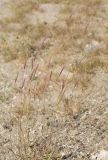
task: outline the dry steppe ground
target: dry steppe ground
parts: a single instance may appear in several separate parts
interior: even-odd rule
[[[84,160],[108,160],[108,4],[107,0],[24,0],[0,0],[0,160]]]

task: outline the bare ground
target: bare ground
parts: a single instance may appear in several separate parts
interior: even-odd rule
[[[96,4],[90,7],[86,3],[82,4],[69,5],[63,4],[41,4],[35,8],[34,5],[29,4],[29,7],[25,10],[18,11],[17,22],[14,16],[10,1],[0,1],[0,66],[0,147],[0,160],[55,160],[59,159],[76,160],[91,160],[95,159],[102,160],[108,160],[107,150],[108,152],[108,46],[108,19],[108,6],[106,3]],[[38,31],[33,28],[28,32],[22,36],[24,32],[29,31],[27,26],[40,27]],[[33,40],[29,37],[34,37],[36,32],[39,32]],[[30,53],[29,57],[23,56],[23,54]],[[26,6],[29,1],[25,1]],[[89,60],[92,65],[88,65]],[[99,153],[106,153],[102,155]],[[29,44],[31,45],[29,49]]]

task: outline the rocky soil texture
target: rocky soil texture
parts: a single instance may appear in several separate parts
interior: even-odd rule
[[[68,0],[64,1],[60,0],[51,1],[45,0],[36,1],[38,0],[0,0],[0,160],[108,160],[108,6],[107,1],[99,0]]]

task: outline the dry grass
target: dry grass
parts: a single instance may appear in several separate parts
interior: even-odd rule
[[[74,4],[79,3],[77,4],[82,3],[89,3],[87,2],[94,3],[99,3],[104,1],[102,0],[94,0],[96,1],[92,0],[88,0],[90,1],[84,0],[85,1],[81,0],[65,0],[67,1],[63,0],[52,0],[54,1],[48,0],[37,0],[38,3],[59,3],[70,4]]]
[[[106,52],[106,47],[99,48],[88,53],[85,53],[85,46],[91,43],[91,40],[94,39],[100,42],[104,39],[98,39],[98,35],[94,35],[94,25],[90,22],[98,16],[98,7],[100,7],[100,1],[83,1],[84,5],[74,9],[67,5],[67,7],[61,11],[60,19],[63,23],[63,26],[58,23],[53,25],[43,24],[38,24],[37,26],[33,26],[24,21],[24,16],[34,10],[39,10],[39,6],[35,1],[25,1],[17,2],[12,7],[14,14],[13,18],[3,20],[1,25],[15,23],[22,25],[17,31],[5,27],[3,30],[4,33],[1,39],[0,50],[6,61],[7,62],[17,59],[20,61],[23,59],[23,65],[16,75],[14,84],[15,94],[19,94],[21,103],[17,104],[12,111],[11,117],[14,121],[15,135],[10,137],[11,141],[10,145],[8,149],[14,156],[16,160],[56,160],[62,158],[58,144],[57,134],[61,132],[62,129],[66,124],[67,119],[76,119],[79,114],[80,114],[82,102],[72,95],[67,96],[67,92],[76,90],[81,91],[80,98],[85,90],[89,88],[92,79],[95,75],[96,71],[101,69],[108,74],[108,62],[104,59],[102,59]],[[4,97],[0,95],[0,100],[4,102]],[[67,3],[73,3],[73,1],[67,1]],[[53,1],[56,3],[64,1]],[[43,3],[50,2],[44,0]],[[75,1],[74,3],[79,4]]]
[[[36,2],[32,0],[33,1],[25,0],[23,1],[19,1],[21,2],[17,1],[13,3],[13,2],[9,4],[10,7],[13,13],[13,17],[9,18],[8,17],[5,21],[5,23],[15,22],[13,23],[21,23],[21,20],[22,22],[26,14],[30,14],[28,13],[34,10],[38,10],[39,8],[38,2],[37,4]]]
[[[37,41],[38,40],[42,38],[40,37],[47,36],[47,32],[49,32],[44,28],[46,27],[42,24],[41,24],[36,27],[35,27],[28,25],[22,27],[21,30],[16,33],[11,33],[13,34],[8,33],[2,36],[1,41],[1,53],[2,51],[4,58],[5,56],[6,61],[8,61],[21,57],[23,58],[24,56],[25,58],[29,57],[37,52],[37,51],[40,52],[40,50],[43,46],[42,42],[39,47],[39,44],[38,46],[36,45]]]

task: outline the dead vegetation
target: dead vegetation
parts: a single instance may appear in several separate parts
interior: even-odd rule
[[[2,33],[0,39],[0,51],[5,61],[4,63],[18,63],[19,68],[18,72],[16,71],[11,84],[13,99],[6,98],[6,96],[0,93],[0,102],[9,104],[9,112],[7,118],[0,117],[4,124],[2,130],[6,130],[5,133],[1,132],[0,147],[0,159],[7,158],[11,160],[52,160],[67,159],[70,157],[79,160],[83,159],[86,160],[88,155],[89,157],[92,150],[86,143],[84,149],[81,140],[78,140],[76,136],[80,133],[81,138],[86,138],[82,136],[82,131],[83,126],[86,127],[91,119],[89,113],[93,111],[92,102],[87,102],[87,98],[91,95],[94,86],[93,80],[97,74],[97,72],[101,70],[104,74],[108,74],[107,47],[107,29],[105,25],[104,30],[101,35],[99,32],[102,26],[99,26],[100,22],[106,23],[106,20],[100,18],[100,14],[106,14],[102,7],[103,2],[99,0],[91,1],[84,1],[79,4],[79,2],[67,1],[64,8],[62,8],[57,21],[51,25],[46,22],[35,25],[29,24],[26,20],[26,16],[33,11],[40,12],[40,7],[41,3],[46,3],[51,1],[33,1],[24,0],[24,1],[12,3],[10,5],[13,15],[13,16],[2,20],[0,25]],[[86,153],[86,146],[90,149],[90,153]],[[83,155],[77,150],[82,148]],[[84,132],[84,133],[88,139],[88,131]],[[56,0],[55,3],[63,3],[63,2]],[[13,28],[14,25],[19,26],[18,28]],[[75,4],[71,6],[71,2]],[[7,113],[3,110],[5,115]],[[92,119],[95,121],[98,119]]]

